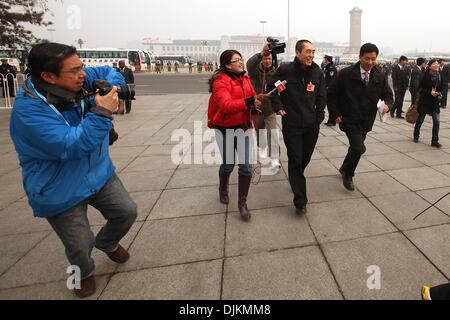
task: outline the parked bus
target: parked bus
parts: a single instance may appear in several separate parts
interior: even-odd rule
[[[165,64],[170,61],[172,64],[176,61],[182,66],[188,66],[189,62],[194,63],[194,61],[191,57],[187,56],[177,55],[164,55],[162,56],[158,56],[157,55],[156,60],[159,60]]]
[[[118,63],[121,59],[125,61],[125,65],[134,71],[138,72],[147,70],[147,58],[142,50],[134,49],[106,49],[101,48],[97,49],[78,49],[77,51],[79,56],[81,60],[86,66],[93,67],[103,66],[106,65],[111,66],[114,62]]]

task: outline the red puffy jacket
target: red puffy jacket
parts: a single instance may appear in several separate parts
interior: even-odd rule
[[[253,97],[256,95],[255,91],[248,76],[244,75],[239,77],[222,73],[214,80],[212,94],[209,101],[208,112],[208,127],[213,128],[217,126],[226,128],[239,126],[248,124],[251,120],[251,116],[249,108],[246,105],[245,99]]]

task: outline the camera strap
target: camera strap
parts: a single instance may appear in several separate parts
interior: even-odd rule
[[[30,82],[32,87],[35,92],[39,98],[45,102],[52,110],[64,120],[67,125],[67,126],[71,127],[67,120],[65,118],[59,110],[53,105],[48,102],[47,98],[37,91],[31,80]],[[81,102],[81,108],[82,110],[81,117],[82,121],[84,119],[85,103],[84,99],[82,99]]]

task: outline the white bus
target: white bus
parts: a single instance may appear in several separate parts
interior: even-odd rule
[[[107,65],[111,67],[114,63],[118,63],[120,60],[124,60],[127,67],[131,68],[134,71],[138,72],[147,70],[147,58],[142,50],[134,49],[121,49],[123,48],[113,49],[100,48],[98,49],[77,49],[78,54],[81,60],[86,66],[91,67],[95,67]]]

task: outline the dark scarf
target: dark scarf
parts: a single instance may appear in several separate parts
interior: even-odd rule
[[[32,77],[33,84],[37,90],[47,98],[48,103],[53,105],[61,112],[67,111],[72,109],[76,105],[80,104],[82,99],[86,98],[85,92],[82,88],[79,93],[74,93],[58,86],[50,84],[39,78]]]

